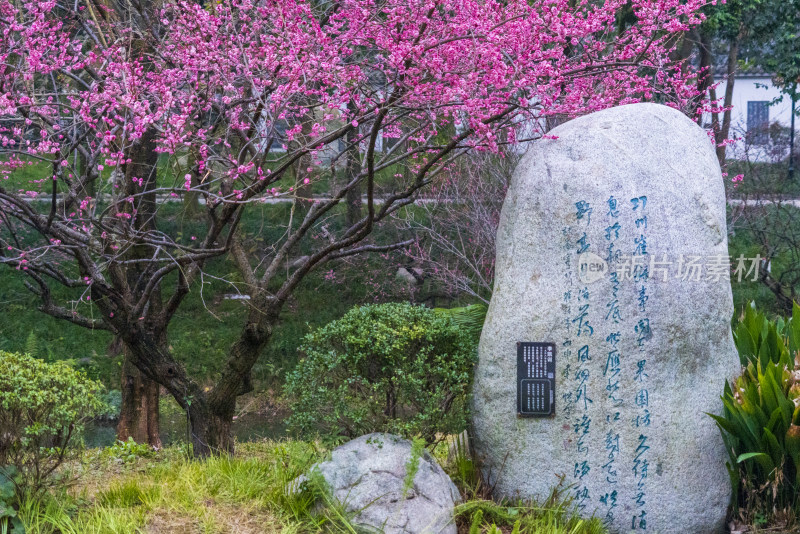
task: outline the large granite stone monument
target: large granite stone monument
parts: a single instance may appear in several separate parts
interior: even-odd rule
[[[614,532],[721,533],[731,492],[725,465],[727,455],[718,429],[707,413],[720,413],[724,381],[737,375],[739,365],[730,330],[732,306],[723,181],[712,143],[701,128],[673,108],[652,104],[632,104],[594,113],[559,126],[530,149],[515,172],[502,212],[498,233],[495,288],[481,339],[474,389],[474,444],[485,473],[501,496],[545,499],[561,478],[582,513],[602,518]]]

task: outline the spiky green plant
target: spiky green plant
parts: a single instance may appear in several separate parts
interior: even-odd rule
[[[734,491],[734,509],[745,517],[764,512],[796,509],[798,504],[797,490],[800,485],[800,408],[794,402],[800,395],[800,387],[794,375],[797,370],[796,359],[800,350],[800,307],[795,303],[791,319],[771,321],[751,305],[745,309],[733,331],[735,342],[743,369],[742,375],[732,385],[726,382],[722,399],[724,408],[722,416],[712,415],[721,430],[730,458],[726,464]]]
[[[460,329],[474,339],[479,339],[485,320],[488,309],[485,304],[479,303],[466,306],[453,308],[435,308],[434,311],[439,315],[450,318]]]

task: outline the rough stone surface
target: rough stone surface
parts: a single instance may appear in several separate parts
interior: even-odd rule
[[[598,112],[563,124],[550,133],[557,138],[538,141],[520,162],[505,200],[498,233],[495,288],[480,343],[474,390],[474,446],[498,495],[545,499],[561,476],[583,514],[602,517],[614,532],[721,533],[730,495],[722,437],[707,413],[720,413],[724,381],[735,376],[739,366],[729,327],[733,311],[728,259],[724,186],[714,150],[704,131],[679,112],[656,104],[633,104]],[[517,342],[553,342],[556,346],[555,416],[546,418],[520,418],[517,414]],[[605,271],[578,271],[587,258],[610,260]],[[690,264],[703,265],[699,276],[688,268]]]
[[[350,511],[360,511],[353,520],[358,525],[390,534],[404,534],[434,533],[457,534],[453,518],[454,505],[460,498],[457,490],[448,476],[426,450],[420,458],[418,470],[411,486],[403,498],[403,487],[406,474],[406,466],[411,456],[412,442],[390,434],[374,433],[353,440],[335,449],[330,460],[316,466],[330,487],[334,497]]]
[[[422,283],[424,278],[424,271],[419,268],[412,268],[408,269],[404,267],[399,267],[394,278],[400,282],[411,285],[418,285]]]

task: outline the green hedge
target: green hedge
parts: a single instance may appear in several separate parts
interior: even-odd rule
[[[327,441],[336,441],[378,431],[394,433],[407,437],[420,436],[430,443],[436,440],[437,435],[461,432],[466,428],[468,401],[476,352],[474,337],[465,332],[450,318],[427,308],[408,304],[392,303],[354,308],[343,317],[307,335],[300,349],[304,356],[288,379],[286,389],[293,402],[289,428],[307,435],[315,435]]]

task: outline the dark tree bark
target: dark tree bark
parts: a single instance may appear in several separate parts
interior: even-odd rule
[[[697,43],[699,51],[699,66],[703,73],[698,79],[697,86],[699,91],[705,95],[710,86],[714,84],[714,71],[711,36],[705,32],[695,30],[697,37]]]
[[[127,348],[124,349],[125,359],[122,366],[121,379],[122,402],[117,430],[117,439],[124,441],[130,438],[139,443],[146,443],[157,448],[161,448],[159,410],[159,398],[160,388],[157,383],[146,378],[130,361]]]
[[[699,94],[698,98],[704,98],[708,95],[714,101],[716,98],[716,93],[708,94],[710,90],[713,91],[712,85],[714,84],[714,71],[711,36],[706,32],[694,28],[691,33],[693,42],[697,45],[699,60],[699,67],[700,73],[697,79],[697,89]],[[711,124],[716,140],[719,127],[718,114],[712,112],[712,120]],[[697,124],[703,127],[703,114],[698,114],[697,119]]]
[[[231,453],[235,450],[230,430],[237,397],[253,390],[251,371],[263,349],[269,341],[279,317],[280,303],[271,305],[267,303],[267,292],[263,289],[258,289],[251,297],[252,307],[242,332],[230,351],[224,369],[216,386],[208,397],[205,405],[198,408],[207,412],[203,414],[207,419],[205,441],[211,450]]]
[[[721,165],[725,163],[726,147],[723,143],[729,138],[732,115],[732,101],[740,43],[744,36],[744,26],[742,26],[736,36],[729,41],[728,46],[729,46],[727,58],[725,95],[723,104],[724,108],[722,122],[719,128],[716,132],[717,154],[718,159]]]

